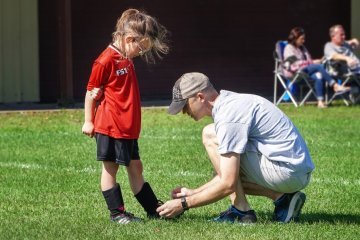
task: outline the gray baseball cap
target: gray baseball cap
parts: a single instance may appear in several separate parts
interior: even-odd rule
[[[168,113],[174,115],[180,112],[184,107],[188,98],[192,97],[202,90],[203,90],[212,85],[209,80],[207,76],[201,73],[197,72],[193,72],[189,73],[184,73],[175,83],[172,94],[172,101],[168,109]]]

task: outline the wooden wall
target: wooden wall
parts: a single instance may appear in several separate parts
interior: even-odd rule
[[[73,74],[73,97],[75,101],[83,101],[86,86],[93,61],[111,40],[111,36],[117,19],[121,12],[129,7],[142,8],[155,17],[171,31],[171,53],[156,65],[146,65],[139,59],[135,61],[143,99],[170,98],[171,88],[176,79],[185,72],[194,71],[200,71],[206,73],[218,89],[227,89],[240,92],[255,93],[268,97],[272,96],[273,80],[273,61],[272,54],[275,42],[280,39],[285,39],[290,29],[295,26],[301,26],[305,28],[307,35],[306,45],[314,57],[321,57],[324,43],[329,39],[328,30],[331,25],[339,23],[344,25],[348,33],[350,33],[350,0],[322,0],[314,1],[308,0],[298,1],[278,0],[274,1],[256,0],[244,0],[240,1],[230,0],[187,0],[177,1],[155,0],[150,1],[112,0],[101,1],[93,0],[81,1],[71,1],[71,23]],[[60,97],[59,89],[60,85],[57,48],[58,40],[56,10],[53,1],[39,0],[40,22],[41,97],[42,101],[55,101]]]
[[[0,103],[17,102],[35,102],[39,101],[39,79],[38,36],[37,0],[0,0]]]

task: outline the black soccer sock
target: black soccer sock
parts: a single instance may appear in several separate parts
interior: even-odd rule
[[[108,190],[102,192],[111,215],[112,216],[114,216],[124,212],[125,211],[123,199],[120,186],[117,182],[114,187]]]
[[[157,215],[156,208],[157,210],[158,204],[158,200],[151,187],[148,182],[144,182],[143,186],[139,193],[138,192],[135,196],[138,201],[142,206],[149,216],[150,215]]]

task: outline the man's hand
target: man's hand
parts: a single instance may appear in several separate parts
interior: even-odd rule
[[[178,187],[174,189],[173,189],[171,193],[171,197],[174,199],[175,199],[187,196],[191,196],[193,194],[193,190],[183,187]]]
[[[99,88],[93,88],[90,92],[90,97],[94,100],[96,101],[100,99],[103,95],[103,88],[101,87]]]
[[[359,65],[359,61],[356,59],[352,59],[354,58],[347,57],[346,61],[349,68],[351,69],[355,68]]]
[[[158,207],[156,211],[158,212],[160,216],[167,218],[173,218],[179,215],[184,212],[180,199],[176,199],[172,200],[169,200],[159,207]]]
[[[346,42],[348,43],[348,44],[352,46],[353,49],[354,47],[354,49],[358,47],[359,47],[359,43],[358,39],[354,38]]]
[[[82,133],[90,137],[93,137],[94,135],[94,124],[91,122],[85,122],[83,125],[82,129]]]

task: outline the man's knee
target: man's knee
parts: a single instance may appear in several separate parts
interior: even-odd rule
[[[217,146],[217,140],[216,136],[215,127],[213,123],[204,127],[202,133],[202,141],[204,146],[208,146],[216,144]]]

